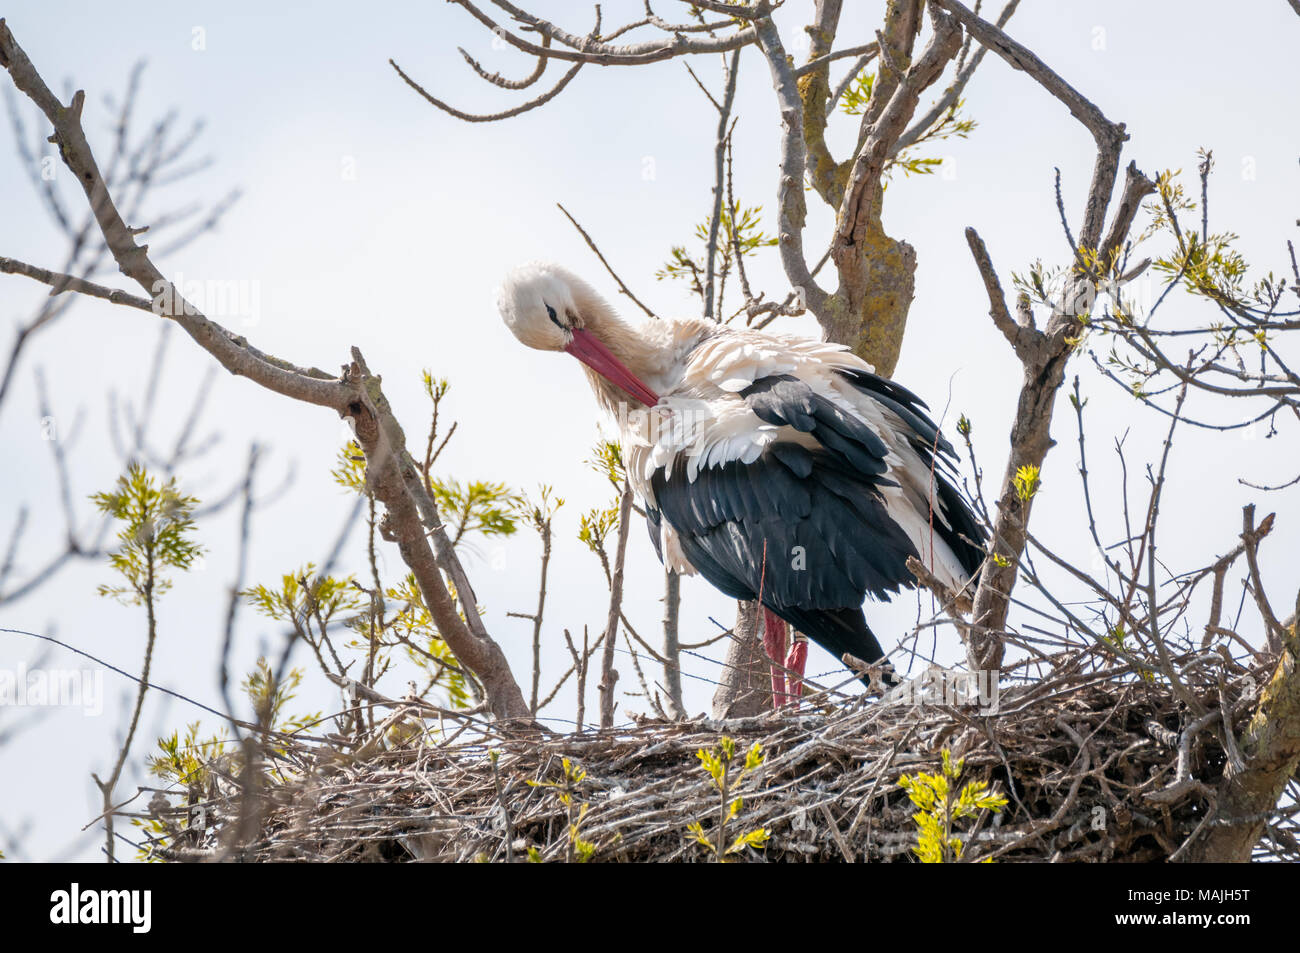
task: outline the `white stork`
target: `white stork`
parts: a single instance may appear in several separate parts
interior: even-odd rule
[[[515,337],[531,348],[567,352],[583,363],[598,400],[619,422],[628,479],[645,508],[653,546],[669,570],[703,577],[732,599],[758,600],[766,609],[765,644],[773,665],[773,689],[777,705],[801,688],[798,678],[785,679],[785,669],[803,674],[807,644],[797,639],[787,652],[784,620],[841,659],[845,652],[872,663],[885,655],[862,614],[865,597],[883,599],[917,584],[905,561],[914,555],[955,592],[967,587],[982,565],[984,533],[952,484],[952,450],[915,395],[882,376],[842,345],[727,326],[700,319],[654,320],[632,328],[585,282],[556,264],[534,262],[510,271],[498,292],[498,310]]]

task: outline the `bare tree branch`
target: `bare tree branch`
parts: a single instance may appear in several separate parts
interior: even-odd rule
[[[592,238],[562,204],[557,202],[557,206],[579,232],[587,244],[619,286],[621,292],[634,302],[652,319],[657,319],[657,315],[639,299],[635,295],[607,261]]]
[[[943,94],[925,114],[900,135],[890,150],[891,158],[914,144],[950,110],[955,107],[983,59],[987,47],[981,46],[964,66],[958,62],[959,72]],[[1008,0],[996,22],[997,27],[1004,28],[1018,7],[1020,0]]]
[[[810,273],[803,247],[803,232],[807,218],[803,184],[806,162],[806,149],[803,137],[802,107],[794,76],[778,32],[770,17],[756,22],[760,46],[768,61],[781,112],[782,134],[778,194],[778,249],[786,275],[807,307],[816,313],[824,307],[828,295],[817,284]]]
[[[729,137],[729,125],[736,91],[740,49],[732,52],[725,69],[724,90],[721,104],[714,103],[719,114],[714,153],[714,170],[713,201],[705,256],[706,274],[704,293],[704,318],[716,319],[718,315],[715,298],[715,275],[719,233],[723,211],[725,162]],[[732,227],[734,232],[735,224],[733,220]]]
[[[15,85],[41,109],[53,126],[61,157],[82,185],[106,243],[120,269],[150,293],[154,308],[178,323],[200,345],[232,373],[242,375],[273,392],[331,409],[354,421],[357,437],[367,457],[367,479],[388,512],[386,529],[414,574],[439,631],[458,659],[481,679],[487,692],[489,709],[502,718],[528,718],[528,707],[501,650],[484,630],[467,576],[446,535],[434,503],[405,447],[404,436],[379,386],[358,351],[340,379],[314,369],[303,369],[259,351],[206,317],[165,280],[148,255],[148,247],[136,244],[133,230],[123,220],[100,173],[80,123],[84,93],[78,92],[66,108],[55,98],[4,22],[0,19],[0,65],[7,69]],[[462,620],[442,578],[441,570],[448,572],[465,612]]]
[[[993,561],[985,565],[976,595],[969,650],[972,670],[987,670],[1001,667],[1003,635],[1010,599],[1024,547],[1032,493],[1025,494],[1026,478],[1036,479],[1052,441],[1049,432],[1056,395],[1063,382],[1065,365],[1075,348],[1080,331],[1078,302],[1086,291],[1095,293],[1095,281],[1085,273],[1077,274],[1059,307],[1055,308],[1043,332],[1032,331],[1028,318],[1012,323],[985,249],[977,234],[968,231],[968,240],[990,296],[994,322],[1017,350],[1025,372],[1011,435],[1011,448],[994,519],[992,546]],[[955,0],[935,0],[936,5],[950,11],[977,40],[1029,75],[1065,105],[1093,135],[1098,148],[1080,236],[1080,247],[1098,250],[1107,209],[1114,186],[1122,143],[1126,139],[1122,124],[1111,123],[1099,109],[1000,28],[980,18]],[[1131,225],[1139,200],[1155,186],[1130,164],[1124,195],[1106,239],[1106,249],[1116,249]]]
[[[1043,335],[1030,325],[1018,322],[1010,316],[1001,286],[984,243],[974,228],[968,227],[965,231],[966,237],[985,285],[990,302],[990,315],[995,325],[1003,334],[1022,361],[1032,360],[1037,349],[1042,347]]]
[[[549,21],[533,15],[503,0],[493,0],[493,4],[515,20],[542,37],[557,41],[561,46],[546,47],[534,44],[506,30],[469,0],[452,0],[509,45],[533,55],[574,62],[604,65],[636,65],[661,61],[679,56],[730,51],[753,42],[755,38],[753,27],[746,27],[726,36],[701,38],[679,33],[669,39],[652,40],[634,44],[616,45],[603,42],[593,35],[581,36],[567,32]]]
[[[1097,143],[1098,153],[1084,214],[1084,224],[1080,234],[1080,242],[1084,247],[1097,248],[1118,167],[1120,149],[1127,138],[1123,124],[1110,122],[1098,108],[1045,64],[1042,60],[995,25],[976,16],[957,0],[932,0],[936,5],[951,12],[981,44],[993,50],[1015,69],[1024,71],[1067,107],[1071,113],[1088,129]]]
[[[457,48],[469,66],[484,80],[501,88],[513,90],[520,90],[528,88],[538,81],[544,73],[548,62],[545,56],[539,56],[537,64],[533,72],[522,80],[510,80],[497,73],[488,73],[464,48]],[[551,43],[550,37],[543,37],[542,47],[547,48]]]
[[[958,53],[962,34],[952,17],[935,14],[934,33],[926,49],[898,84],[855,159],[845,189],[845,197],[839,211],[832,254],[837,262],[857,253],[856,248],[864,242],[869,218],[881,185],[881,176],[891,148],[903,131],[905,124],[914,113],[921,93],[938,79],[946,65]]]
[[[625,478],[620,501],[618,530],[614,566],[610,581],[610,604],[605,629],[600,681],[598,687],[600,702],[600,724],[603,729],[612,728],[615,708],[615,688],[619,675],[613,666],[623,595],[625,558],[632,511],[633,493]]]
[[[394,60],[390,59],[389,63],[407,85],[435,107],[457,118],[467,122],[492,122],[511,118],[539,107],[554,99],[569,83],[576,75],[583,64],[579,63],[570,68],[552,88],[543,94],[518,106],[493,114],[472,114],[461,111],[433,96],[407,74]]]

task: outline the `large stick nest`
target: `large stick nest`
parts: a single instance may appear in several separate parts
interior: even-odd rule
[[[538,731],[508,731],[471,716],[455,720],[402,707],[359,743],[275,739],[254,756],[264,763],[255,773],[227,764],[205,792],[190,791],[188,806],[169,812],[157,801],[152,814],[173,833],[155,842],[155,855],[177,860],[475,861],[571,858],[570,820],[583,810],[578,836],[595,846],[593,861],[697,861],[711,858],[687,829],[696,820],[711,832],[719,814],[720,794],[696,755],[727,734],[737,742],[736,768],[754,740],[762,744],[766,761],[734,790],[744,802],[729,831],[769,830],[765,848],[744,847],[735,857],[753,861],[915,860],[917,808],[899,783],[900,775],[939,774],[943,749],[965,762],[960,785],[981,779],[1009,799],[1002,812],[984,811],[954,827],[968,861],[1153,861],[1170,859],[1202,825],[1213,822],[1214,795],[1235,742],[1225,744],[1224,721],[1237,733],[1251,706],[1242,681],[1263,682],[1263,671],[1234,673],[1235,692],[1222,692],[1224,671],[1213,663],[1185,668],[1194,675],[1184,686],[1213,717],[1195,716],[1162,679],[1082,653],[1054,657],[1053,678],[1002,691],[995,714],[970,705],[888,703],[861,697],[853,704],[728,721],[647,721],[614,730],[561,735]],[[1300,860],[1294,822],[1283,813],[1265,835],[1256,856]],[[565,759],[586,772],[569,807],[560,798]],[[208,806],[203,830],[168,816],[191,816],[199,799]],[[231,780],[235,772],[260,779],[254,792]]]

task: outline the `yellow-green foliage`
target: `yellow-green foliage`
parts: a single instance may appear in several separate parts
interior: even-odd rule
[[[146,757],[146,766],[151,773],[158,777],[185,787],[202,790],[207,788],[210,765],[224,750],[227,741],[224,730],[220,734],[204,739],[199,738],[200,722],[196,721],[187,725],[183,736],[178,732],[157,739],[159,754]]]
[[[274,733],[293,734],[319,722],[320,712],[286,715],[286,707],[295,698],[304,676],[303,669],[292,668],[277,685],[267,659],[259,656],[255,668],[241,680],[241,689],[251,706],[258,723],[267,725],[271,732],[264,741],[268,749],[280,753],[284,751],[275,738]],[[187,726],[184,737],[177,732],[158,739],[159,754],[148,758],[146,763],[150,772],[161,779],[192,789],[204,789],[209,779],[207,773],[213,761],[224,752],[228,742],[224,729],[218,734],[203,738],[199,738],[200,722],[196,721]]]
[[[581,515],[578,537],[593,552],[599,554],[604,551],[606,542],[610,532],[616,527],[618,520],[618,508],[594,508]]]
[[[470,691],[464,671],[441,636],[424,602],[423,597],[413,573],[408,573],[397,586],[388,587],[385,591],[387,597],[402,604],[402,609],[384,625],[386,630],[391,630],[404,637],[409,644],[407,648],[408,657],[432,679],[432,685],[443,687],[448,694],[449,708],[468,708],[471,702]],[[418,645],[422,651],[414,649],[410,645]]]
[[[522,496],[503,482],[476,480],[463,483],[453,478],[436,478],[426,473],[429,488],[440,510],[453,544],[459,544],[466,535],[477,533],[485,537],[510,535],[516,532],[519,509],[524,502]],[[359,494],[369,494],[366,482],[366,462],[361,446],[354,440],[349,440],[339,452],[336,465],[331,474],[337,484]],[[442,401],[451,387],[447,380],[435,377],[426,369],[422,374],[423,389],[433,404],[432,421],[425,461],[425,469],[432,465],[454,429],[449,429],[441,445],[434,447]]]
[[[359,444],[354,440],[349,440],[338,453],[337,458],[338,462],[331,474],[337,484],[357,493],[367,493],[365,478],[366,470],[364,454]]]
[[[527,523],[538,533],[547,531],[552,519],[565,502],[564,498],[556,496],[551,485],[541,484],[536,500],[526,495],[520,496],[516,505],[516,514],[518,518]]]
[[[435,406],[446,396],[450,386],[449,380],[442,378],[437,378],[427,369],[422,369],[422,382],[426,395],[434,402]]]
[[[592,450],[592,456],[585,463],[590,468],[607,479],[617,492],[621,492],[625,472],[623,463],[621,445],[618,441],[606,440],[599,440]]]
[[[1141,238],[1163,232],[1174,239],[1174,247],[1169,254],[1156,258],[1152,268],[1172,277],[1180,277],[1189,292],[1203,296],[1229,308],[1239,307],[1249,297],[1258,302],[1272,298],[1278,283],[1271,274],[1249,290],[1244,286],[1250,265],[1234,245],[1239,236],[1231,232],[1199,234],[1195,228],[1181,228],[1177,221],[1178,212],[1198,210],[1196,202],[1186,196],[1183,186],[1178,180],[1179,171],[1166,171],[1157,177],[1157,199],[1147,205],[1152,220]],[[1201,175],[1208,177],[1214,165],[1212,152],[1199,150]]]
[[[965,101],[959,100],[945,112],[941,119],[927,130],[908,148],[902,150],[885,164],[884,175],[889,176],[895,168],[901,169],[905,175],[925,175],[932,174],[944,163],[942,158],[915,157],[911,151],[918,146],[934,143],[955,137],[960,138],[968,138],[977,125],[975,121],[961,116],[960,111]]]
[[[518,529],[515,516],[521,497],[504,483],[489,481],[470,481],[464,484],[453,478],[430,478],[432,493],[444,520],[450,526],[453,545],[459,543],[465,535],[476,532],[484,536],[509,536]]]
[[[856,116],[861,115],[865,112],[870,100],[876,76],[874,70],[864,69],[854,79],[845,90],[840,101],[840,108],[845,114]]]
[[[1018,468],[1013,478],[1014,487],[1018,496],[1023,502],[1027,502],[1034,498],[1040,487],[1040,468],[1036,465],[1024,465]]]
[[[1018,298],[1028,304],[1041,305],[1054,309],[1060,304],[1059,299],[1068,275],[1065,268],[1049,268],[1040,260],[1036,260],[1025,275],[1012,271],[1013,287],[1017,290]]]
[[[191,515],[199,499],[179,494],[174,477],[163,483],[154,480],[143,466],[132,462],[112,491],[93,494],[91,498],[99,510],[124,524],[116,536],[120,547],[110,555],[110,565],[127,581],[125,586],[100,585],[97,592],[129,604],[143,604],[169,589],[172,582],[162,574],[165,569],[188,570],[204,549],[190,538],[195,526]]]
[[[897,167],[907,175],[918,175],[931,174],[943,163],[943,159],[914,157],[910,152],[918,145],[937,142],[954,137],[967,138],[977,125],[974,120],[962,117],[961,110],[965,102],[959,99],[932,125],[927,129],[907,148],[902,150],[887,162],[884,171],[887,177]],[[877,75],[871,67],[865,69],[852,80],[841,96],[839,103],[840,111],[851,116],[862,116],[869,107]]]
[[[768,829],[759,827],[736,835],[729,840],[728,826],[738,818],[743,808],[743,798],[734,795],[744,778],[763,764],[764,758],[761,744],[756,741],[746,753],[738,770],[732,765],[736,755],[735,739],[723,735],[714,750],[700,749],[697,754],[704,771],[709,775],[719,795],[718,815],[712,829],[707,831],[699,820],[688,825],[688,830],[697,843],[704,847],[712,859],[718,862],[727,862],[748,847],[759,849],[765,848],[769,835]]]
[[[1101,640],[1106,644],[1117,650],[1121,657],[1131,651],[1127,644],[1128,634],[1123,621],[1119,621],[1107,634],[1101,636]],[[1155,674],[1152,670],[1136,665],[1133,670],[1145,681],[1152,684],[1155,680]]]
[[[241,682],[241,688],[251,704],[258,724],[268,725],[276,732],[290,734],[304,729],[320,720],[321,714],[317,712],[295,716],[287,716],[285,712],[288,705],[296,696],[304,676],[303,669],[293,667],[278,683],[270,666],[265,657],[259,657],[255,667]],[[273,750],[282,751],[273,740],[268,744]]]
[[[739,208],[734,215],[724,202],[719,215],[719,233],[715,266],[719,275],[728,272],[732,268],[737,247],[742,258],[750,256],[760,248],[776,246],[778,239],[763,232],[761,220],[761,206]],[[698,258],[693,257],[685,246],[673,246],[670,250],[670,258],[663,268],[654,273],[657,280],[671,279],[686,281],[696,295],[703,297],[705,292],[701,281],[707,270],[708,237],[711,227],[712,215],[695,227],[695,238],[703,248],[703,254]]]
[[[997,813],[1008,803],[1006,798],[989,792],[985,781],[970,781],[957,792],[957,785],[964,768],[964,759],[953,764],[949,749],[942,750],[942,771],[938,774],[903,775],[898,782],[919,809],[912,817],[918,828],[918,845],[913,849],[923,863],[955,862],[962,859],[965,844],[955,833],[956,822],[974,817],[980,811],[987,810]]]
[[[607,480],[617,493],[610,504],[604,507],[595,507],[581,515],[578,537],[600,560],[608,577],[609,571],[606,544],[610,534],[617,528],[625,473],[620,445],[617,441],[601,440],[593,447],[592,455],[586,462],[587,466]]]
[[[183,820],[173,817],[135,818],[132,823],[165,844],[174,844],[174,839],[180,832],[200,843],[208,835],[211,813],[207,803],[216,780],[222,777],[239,777],[244,770],[241,748],[231,742],[223,728],[218,734],[201,737],[201,722],[196,721],[187,725],[183,734],[177,731],[157,739],[158,753],[145,758],[150,773],[164,781],[178,795],[184,795],[190,813]],[[288,716],[284,710],[295,697],[304,675],[302,668],[291,669],[278,684],[264,656],[241,682],[241,689],[259,721],[272,730],[261,737],[267,751],[284,756],[286,749],[278,740],[278,734],[289,734],[306,729],[322,720],[319,712]],[[262,770],[270,777],[282,782],[286,778],[273,757],[262,761]],[[146,850],[141,850],[140,859],[154,860]]]
[[[459,709],[470,706],[473,687],[434,623],[413,574],[409,573],[396,585],[386,585],[379,574],[376,553],[378,526],[374,497],[366,481],[366,462],[360,444],[352,439],[340,450],[332,476],[341,487],[370,498],[369,543],[372,583],[366,588],[352,576],[314,581],[321,591],[314,597],[323,605],[323,623],[329,622],[335,608],[330,600],[342,596],[347,600],[338,607],[353,613],[342,622],[355,634],[345,645],[365,655],[365,675],[373,683],[389,671],[393,660],[389,651],[399,644],[425,675],[425,692],[437,687],[446,688],[448,705]],[[564,501],[553,499],[549,487],[543,487],[540,504],[534,506],[504,483],[434,478],[429,471],[456,428],[454,423],[438,443],[441,405],[449,390],[450,383],[424,369],[421,376],[423,388],[432,404],[431,423],[420,473],[438,505],[453,545],[463,545],[466,537],[476,533],[484,537],[512,535],[520,522],[548,516]],[[247,593],[263,612],[283,612],[285,606],[297,604],[304,591],[286,576],[284,590],[272,593],[260,586]],[[300,629],[320,656],[324,625],[319,619],[314,637],[305,623]],[[389,735],[397,744],[410,735],[409,723],[400,723]],[[312,619],[313,606],[310,592],[302,608]],[[386,600],[395,600],[401,607],[390,616]],[[454,599],[454,586],[447,585]]]
[[[581,837],[581,825],[589,809],[589,803],[585,801],[579,804],[577,800],[581,785],[586,777],[586,771],[566,757],[562,761],[562,778],[558,781],[526,781],[529,786],[550,789],[565,808],[568,820],[567,831],[566,862],[587,863],[598,850],[598,845]],[[528,860],[539,864],[542,860],[541,852],[535,846],[528,849]],[[491,752],[489,756],[495,758],[495,752]]]
[[[328,624],[339,612],[359,611],[369,605],[366,596],[353,585],[353,577],[315,576],[315,563],[308,563],[298,572],[283,574],[280,588],[275,589],[259,584],[240,592],[259,613],[278,621],[301,623],[306,618],[318,619]]]

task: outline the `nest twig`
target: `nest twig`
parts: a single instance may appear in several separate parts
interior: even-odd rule
[[[901,774],[938,773],[943,749],[966,762],[961,783],[981,779],[1008,798],[1008,805],[956,830],[966,844],[963,861],[1153,861],[1171,858],[1194,831],[1214,817],[1214,792],[1236,741],[1225,741],[1225,723],[1237,729],[1250,708],[1242,684],[1259,675],[1230,662],[1197,664],[1186,686],[1215,717],[1195,716],[1165,683],[1095,650],[1076,649],[1053,656],[1054,676],[1002,692],[995,709],[920,699],[914,690],[903,702],[860,700],[847,706],[732,720],[648,721],[612,730],[566,735],[504,730],[472,717],[458,720],[400,708],[381,736],[358,743],[295,742],[272,757],[276,780],[258,786],[257,834],[241,841],[239,818],[250,815],[242,785],[231,777],[208,794],[207,828],[153,841],[154,855],[173,860],[449,861],[562,860],[571,855],[571,823],[585,803],[577,835],[594,847],[593,860],[645,862],[710,860],[687,827],[694,821],[711,824],[720,795],[696,755],[727,734],[742,752],[758,740],[767,760],[732,793],[743,797],[736,830],[765,827],[771,835],[763,849],[747,847],[736,856],[753,861],[887,861],[915,859],[917,810],[899,784]],[[1285,812],[1257,852],[1286,861],[1300,859],[1300,842]],[[563,804],[564,759],[587,772]]]

